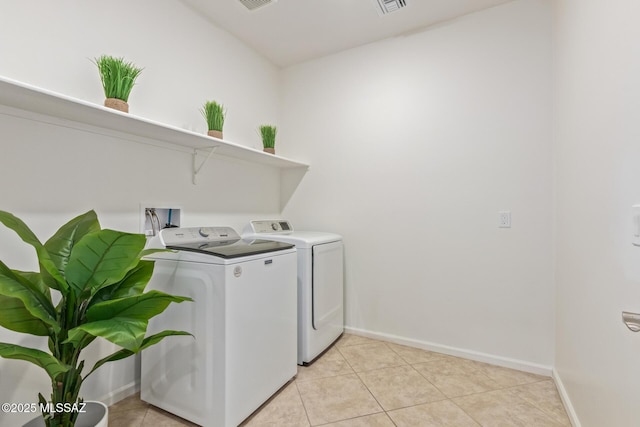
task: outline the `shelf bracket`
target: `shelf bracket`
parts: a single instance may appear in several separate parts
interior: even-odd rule
[[[193,162],[192,165],[192,181],[195,186],[197,183],[197,176],[198,174],[214,152],[220,147],[218,146],[212,146],[208,151],[204,160],[197,166],[197,157],[201,149],[195,148],[192,155]]]

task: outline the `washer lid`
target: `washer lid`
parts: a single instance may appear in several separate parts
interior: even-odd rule
[[[294,244],[265,240],[254,240],[250,241],[237,239],[226,241],[215,241],[184,243],[177,245],[166,245],[167,249],[195,252],[220,257],[220,258],[229,259],[259,254],[279,251],[293,248]]]
[[[220,257],[226,259],[235,258],[283,250],[292,248],[294,244],[285,244],[277,242],[264,240],[242,240],[236,231],[229,227],[208,227],[168,228],[162,230],[159,234],[161,246],[169,249],[193,252]]]

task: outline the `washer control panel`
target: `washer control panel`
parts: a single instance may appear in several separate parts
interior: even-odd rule
[[[227,241],[240,239],[240,237],[236,231],[230,227],[190,227],[186,228],[168,228],[161,230],[160,234],[163,242],[167,246],[178,245],[182,243],[205,242]]]
[[[251,221],[251,228],[254,233],[271,233],[269,234],[280,233],[286,234],[292,232],[293,228],[289,222],[285,220],[259,220],[255,221]]]

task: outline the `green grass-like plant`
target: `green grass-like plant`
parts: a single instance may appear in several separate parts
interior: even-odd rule
[[[275,126],[267,125],[263,125],[259,127],[259,129],[261,135],[264,148],[275,148],[275,141],[277,133],[277,129]]]
[[[97,65],[100,75],[106,98],[116,98],[127,102],[128,98],[137,78],[143,69],[136,67],[132,62],[126,62],[124,58],[120,58],[104,55],[95,59],[94,63]]]
[[[226,114],[226,112],[223,105],[218,103],[214,101],[207,101],[200,110],[203,116],[207,122],[208,130],[222,131]]]

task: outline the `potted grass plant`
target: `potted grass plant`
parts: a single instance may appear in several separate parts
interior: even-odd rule
[[[105,98],[104,106],[124,112],[128,112],[129,108],[128,103],[128,99],[131,91],[136,81],[142,70],[130,62],[125,61],[124,58],[118,58],[111,56],[104,55],[94,60],[98,68],[106,99]]]
[[[223,105],[213,101],[207,101],[200,110],[208,125],[208,135],[219,139],[223,139],[223,128],[226,112]]]
[[[85,416],[86,404],[79,395],[82,384],[91,374],[106,363],[127,358],[171,335],[191,335],[183,331],[166,330],[150,336],[145,336],[150,319],[164,311],[170,303],[179,303],[190,299],[153,290],[143,292],[153,272],[154,263],[142,257],[158,250],[144,250],[146,240],[144,235],[127,233],[101,228],[94,210],[72,219],[43,244],[22,220],[7,212],[0,210],[0,222],[13,231],[25,242],[35,249],[39,265],[39,272],[27,272],[10,269],[0,260],[0,326],[13,331],[43,337],[48,341],[48,352],[11,343],[0,343],[0,357],[28,361],[43,369],[52,381],[50,399],[38,394],[38,408],[43,416],[35,421],[50,427],[73,427],[79,417]],[[85,373],[85,362],[82,358],[82,351],[98,337],[116,344],[120,349],[98,361]],[[106,406],[102,405],[102,419],[92,425],[106,426],[108,416]]]
[[[277,129],[275,126],[267,125],[263,125],[259,127],[259,129],[263,144],[263,151],[271,154],[275,154],[275,141],[277,133]]]

